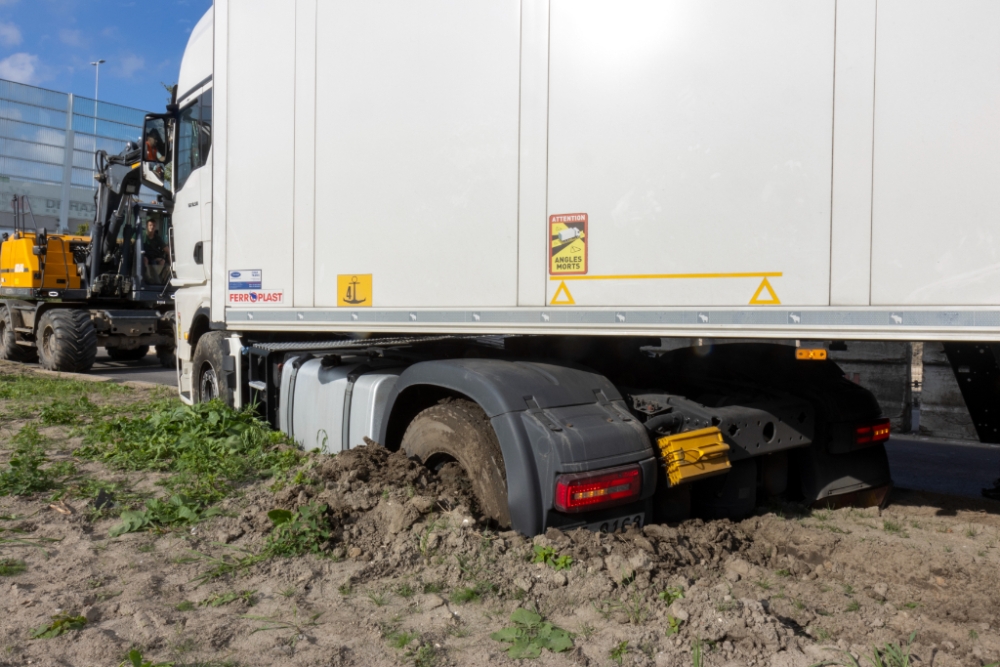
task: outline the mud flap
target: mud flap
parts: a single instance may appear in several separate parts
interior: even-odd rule
[[[828,506],[843,506],[847,505],[870,506],[883,504],[892,485],[889,464],[884,445],[880,444],[845,454],[830,454],[825,447],[815,445],[796,451],[793,462],[799,474],[803,499],[806,504]]]

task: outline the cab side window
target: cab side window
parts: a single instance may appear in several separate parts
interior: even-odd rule
[[[212,91],[210,88],[194,102],[182,110],[178,124],[176,190],[181,189],[192,172],[206,164],[211,145],[212,103]]]

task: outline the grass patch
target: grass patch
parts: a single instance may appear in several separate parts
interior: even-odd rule
[[[189,406],[169,400],[158,402],[149,413],[137,416],[123,415],[91,424],[85,429],[84,444],[74,453],[78,456],[101,462],[112,468],[122,470],[149,470],[174,473],[162,483],[166,488],[199,504],[213,503],[229,495],[240,485],[251,480],[285,473],[298,465],[302,455],[292,448],[280,448],[288,441],[284,435],[271,429],[248,409],[236,411],[217,401]]]
[[[10,558],[2,558],[0,561],[0,576],[14,576],[23,573],[26,569],[26,563],[22,560]]]
[[[185,600],[175,606],[175,610],[183,612],[194,610],[196,606],[192,601]]]
[[[25,496],[62,487],[64,481],[75,473],[75,467],[70,461],[44,465],[50,462],[45,453],[46,438],[40,434],[34,424],[26,424],[11,440],[14,450],[7,466],[0,473],[0,496],[12,495]]]
[[[908,537],[908,535],[900,523],[887,519],[883,520],[883,530],[888,533],[898,535],[902,537]]]
[[[241,591],[230,591],[223,593],[214,594],[199,603],[200,606],[215,607],[225,606],[233,602],[240,601],[249,606],[253,606],[256,602],[255,598],[256,590],[243,590]]]
[[[463,604],[480,601],[485,595],[496,592],[496,586],[484,581],[479,581],[474,586],[459,588],[453,592],[450,597],[450,601],[459,604]]]

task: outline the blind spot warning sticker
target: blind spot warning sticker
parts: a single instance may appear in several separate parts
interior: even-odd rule
[[[337,303],[338,307],[371,307],[373,298],[372,287],[372,274],[341,274],[337,278],[338,299]]]
[[[587,273],[588,247],[588,213],[583,213],[551,215],[549,219],[550,235],[550,264],[549,269],[550,275],[581,275]]]

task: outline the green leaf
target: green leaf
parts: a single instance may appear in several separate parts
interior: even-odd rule
[[[291,511],[280,509],[273,509],[266,514],[274,526],[278,526],[290,522],[293,516]]]
[[[508,627],[493,633],[489,636],[494,640],[504,642],[513,642],[523,636],[523,629],[516,627]]]
[[[520,625],[532,627],[541,622],[542,618],[540,615],[527,609],[520,608],[511,613],[510,620]]]
[[[549,650],[556,653],[562,652],[572,648],[573,644],[572,638],[568,632],[558,628],[554,628],[552,633],[548,637],[544,645]]]
[[[538,658],[541,653],[541,646],[534,642],[528,642],[525,638],[514,643],[508,650],[509,657],[516,659],[531,659]]]
[[[142,660],[142,653],[138,650],[134,649],[129,651],[128,657],[134,667],[143,667]]]

